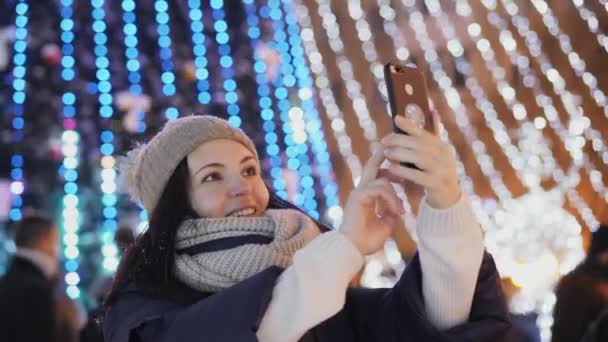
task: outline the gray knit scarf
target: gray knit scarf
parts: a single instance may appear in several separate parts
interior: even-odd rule
[[[321,233],[314,221],[304,214],[292,209],[269,209],[261,217],[236,217],[189,219],[184,221],[178,228],[176,236],[175,274],[177,278],[192,288],[206,292],[218,292],[260,272],[271,266],[288,267],[292,262],[293,254]],[[248,243],[233,246],[235,240]]]

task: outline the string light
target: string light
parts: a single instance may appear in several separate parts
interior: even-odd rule
[[[65,91],[62,96],[63,132],[61,138],[61,149],[64,158],[59,171],[64,181],[64,193],[62,201],[62,215],[60,224],[62,235],[62,242],[64,247],[63,254],[66,260],[65,265],[66,272],[65,281],[67,285],[66,292],[72,298],[78,298],[80,294],[79,284],[80,278],[78,271],[79,266],[78,259],[80,252],[78,247],[81,218],[78,206],[79,202],[77,181],[78,177],[79,147],[80,136],[76,128],[76,97],[73,92]],[[73,28],[74,26],[72,0],[61,0],[61,14],[62,18],[60,22],[62,47],[63,55],[61,59],[62,72],[61,77],[67,83],[74,81],[75,77],[74,65],[75,61],[73,56],[74,48],[72,44],[74,37]]]
[[[395,22],[396,12],[391,6],[390,1],[384,0],[378,0],[377,2],[380,14],[383,20],[383,27],[387,35],[392,37],[395,53],[400,60],[407,63],[408,59],[411,55],[409,49],[406,48],[407,44],[403,31],[398,28]],[[466,174],[464,165],[461,160],[460,156],[452,145],[452,149],[457,158],[457,171],[461,180],[461,184],[465,193],[470,197],[474,210],[480,222],[485,226],[490,224],[489,219],[483,209],[480,198],[475,195],[473,187],[473,182],[470,177]],[[416,236],[414,228],[415,226],[415,218],[406,216],[406,222],[408,227],[412,227],[411,234],[416,241]],[[443,130],[440,135],[443,141],[449,141],[449,137],[447,131]]]
[[[337,104],[327,76],[328,74],[319,51],[316,44],[308,10],[306,6],[298,2],[295,8],[296,17],[302,29],[300,35],[304,46],[304,50],[315,78],[315,83],[319,91],[321,103],[330,122],[331,131],[338,146],[338,150],[346,164],[351,174],[353,185],[361,175],[362,167],[360,159],[352,150],[352,142],[345,129],[345,123],[342,111]],[[338,227],[342,219],[343,212],[341,207],[336,206],[329,208],[326,215],[333,224],[334,227]]]
[[[453,153],[456,157],[457,167],[457,171],[461,180],[461,184],[464,192],[469,196],[475,213],[479,221],[483,227],[487,227],[493,224],[492,223],[484,210],[482,200],[475,194],[473,182],[470,176],[467,175],[464,165],[461,160],[458,152],[451,144]],[[396,11],[391,7],[389,2],[383,1],[379,1],[378,3],[381,16],[384,22],[383,28],[389,28],[390,31],[385,32],[402,44],[407,45],[403,31],[392,29],[398,27],[395,23],[395,15]],[[441,139],[450,143],[450,138],[446,129],[440,131]],[[409,56],[409,51],[395,45],[396,53],[402,52],[403,57]],[[425,53],[425,56],[432,55]]]
[[[577,182],[572,183],[571,187],[566,190],[562,189],[563,193],[567,191],[569,200],[572,202],[576,200],[575,206],[581,214],[583,218],[586,222],[593,223],[595,219],[590,215],[591,211],[584,203],[580,203],[580,201],[576,201],[580,197],[575,192],[573,189],[579,181],[575,181]],[[556,182],[564,184],[570,183],[561,181],[566,177],[572,179],[572,177],[578,177],[578,174],[570,174],[567,176],[564,175],[563,171],[559,170],[560,171],[554,171],[554,178]],[[547,165],[554,165],[556,164],[549,150],[545,148],[548,152],[544,153],[546,158],[550,158]],[[446,26],[441,26],[444,24],[449,24],[445,22],[440,26],[444,31]],[[509,198],[505,198],[502,202],[506,202]],[[431,8],[435,8],[438,6],[428,6]],[[512,150],[517,150],[513,147],[511,147]],[[494,128],[493,125],[490,125],[491,128]],[[524,179],[527,177],[523,177],[519,176]],[[524,143],[522,146],[526,146]],[[464,71],[466,70],[460,69]]]
[[[489,169],[484,170],[484,168],[482,165],[482,170],[490,180],[493,187],[498,186],[504,187],[505,190],[506,188],[502,182],[501,180],[499,183],[499,176],[496,175],[496,171],[493,167],[493,166],[488,170]],[[504,193],[503,197],[501,200],[502,203],[507,203],[510,198],[510,193]],[[461,118],[456,120],[461,126],[462,124],[461,120],[466,119],[464,120],[469,120],[461,115]],[[432,41],[428,40],[425,42],[427,46],[432,46]],[[422,31],[424,27],[421,22],[421,24],[417,25],[420,29]],[[471,142],[469,142],[473,147],[475,149],[476,144]],[[487,171],[490,171],[490,174],[494,174],[495,176],[493,177],[488,174]],[[571,195],[571,191],[569,194],[569,199],[575,197]],[[425,54],[426,57],[430,54]],[[588,213],[586,210],[583,212]],[[432,65],[430,69],[433,69]],[[476,146],[479,148],[480,146],[481,145]],[[486,157],[485,160],[489,160]],[[465,137],[467,136],[465,133]],[[492,164],[488,164],[486,165],[490,165]],[[416,27],[413,28],[416,29]],[[422,16],[417,16],[420,17]],[[458,116],[458,111],[457,114]]]
[[[340,37],[340,29],[335,17],[331,11],[331,6],[327,1],[317,2],[319,15],[322,17],[322,22],[325,33],[329,41],[331,48],[336,55],[339,70],[347,91],[347,95],[351,101],[360,126],[363,130],[370,147],[377,143],[377,133],[375,123],[370,116],[368,106],[364,96],[361,92],[362,87],[354,77],[352,65],[344,52],[344,44]],[[397,186],[395,188],[404,205],[406,212],[406,223],[408,227],[415,227],[415,220],[408,199],[401,187]],[[360,177],[353,174],[354,180],[353,184],[356,186]],[[378,56],[372,52],[368,57],[373,59]],[[314,31],[311,27],[310,31],[313,36],[314,41]],[[379,91],[383,93],[382,87],[379,85]],[[415,233],[411,232],[415,239]]]
[[[578,12],[580,17],[586,22],[590,32],[595,36],[597,40],[599,45],[604,48],[605,51],[608,52],[608,37],[605,33],[599,32],[599,22],[593,11],[589,10],[585,5],[583,1],[577,0],[572,1],[576,8]]]
[[[458,69],[467,79],[465,83],[476,101],[476,105],[483,114],[487,125],[493,132],[495,138],[515,168],[517,174],[527,186],[536,186],[539,181],[535,179],[530,183],[530,177],[536,177],[536,172],[521,175],[525,159],[530,160],[540,154],[544,162],[544,173],[551,173],[550,171],[555,169],[556,163],[549,148],[547,141],[543,139],[542,144],[532,144],[535,148],[533,152],[523,158],[518,156],[519,151],[511,142],[508,134],[501,121],[496,119],[497,115],[491,102],[487,99],[483,90],[471,76],[471,68],[466,61],[456,58],[456,65]],[[488,69],[496,82],[497,88],[508,106],[511,113],[522,113],[514,114],[519,121],[525,118],[525,107],[517,101],[515,96],[507,96],[508,92],[504,90],[510,88],[504,78],[504,72],[495,62],[494,53],[489,44],[479,44],[484,41],[479,39],[480,28],[477,24],[477,29],[469,29],[469,33],[476,44],[474,44],[480,51]],[[447,16],[444,12],[438,13],[441,6],[429,4],[428,8],[436,9],[430,13],[438,20],[440,29],[448,42],[456,41],[455,30]],[[521,136],[527,136],[533,127],[530,123],[520,128]],[[448,49],[453,56],[458,58],[457,49]],[[519,146],[530,146],[530,142],[522,141]],[[501,39],[508,45],[508,39]],[[461,11],[463,12],[470,13],[470,11]],[[428,0],[427,4],[433,2]]]
[[[511,32],[507,30],[508,24],[492,10],[492,6],[485,6],[488,10],[488,22],[499,31],[503,39],[498,40],[511,59],[513,65],[516,66],[524,81],[524,86],[532,90],[537,105],[543,108],[542,112],[549,123],[549,128],[555,131],[571,156],[576,166],[583,165],[590,175],[593,188],[608,201],[608,196],[606,192],[601,177],[596,176],[602,173],[593,167],[592,161],[588,158],[581,144],[573,144],[580,136],[580,129],[570,130],[563,127],[557,116],[557,111],[554,106],[551,97],[546,95],[541,87],[540,83],[530,65],[528,58],[517,53],[508,42],[512,40]],[[553,91],[559,95],[566,110],[574,122],[580,122],[583,128],[590,129],[590,120],[570,106],[570,101],[562,99],[568,99],[572,96],[562,88],[553,87]],[[581,216],[590,229],[595,226],[596,218],[589,214],[591,210],[583,209]],[[577,201],[578,195],[574,195],[572,191],[568,191],[567,195],[576,208],[587,208],[586,204]],[[526,41],[527,48],[533,51],[539,49],[538,45],[531,46],[536,40],[531,33]],[[594,145],[598,151],[604,146],[596,146],[599,133],[592,130],[588,132],[593,136]],[[538,54],[537,58],[542,58],[541,64],[552,67],[547,57],[543,54]],[[562,182],[561,173],[554,173],[553,177],[558,184]],[[528,33],[524,27],[520,26],[521,33]],[[522,120],[523,115],[517,119]]]
[[[374,120],[371,118],[365,97],[361,92],[363,88],[359,82],[354,77],[352,65],[344,52],[344,44],[340,36],[339,25],[332,11],[328,0],[315,0],[318,6],[318,13],[322,19],[322,25],[329,40],[330,47],[336,56],[336,60],[340,74],[345,84],[347,95],[351,100],[356,115],[360,126],[363,130],[365,138],[371,142],[377,142],[377,129]]]
[[[506,201],[510,199],[512,195],[502,179],[502,175],[496,170],[492,161],[493,159],[488,153],[484,142],[478,138],[477,129],[471,124],[465,107],[461,100],[459,93],[452,85],[452,80],[448,77],[446,72],[439,61],[434,42],[428,36],[422,14],[413,5],[413,3],[402,0],[408,14],[409,22],[415,33],[415,37],[419,44],[424,49],[424,57],[428,64],[434,79],[441,89],[448,105],[454,111],[457,126],[473,150],[476,161],[484,174],[488,179],[493,190],[501,201]]]
[[[390,6],[390,1],[384,0],[378,0],[379,11],[383,21],[383,27],[386,33],[392,38],[393,44],[397,57],[402,60],[406,60],[410,56],[410,52],[405,46],[407,45],[403,33],[397,27],[395,23],[396,11]],[[482,223],[489,224],[488,218],[481,207],[481,201],[478,197],[473,195],[473,183],[467,175],[466,177],[464,166],[460,160],[458,160],[458,168],[459,174],[463,180],[462,182],[464,190],[471,195],[474,208],[479,219]],[[448,49],[454,53],[456,58],[462,56],[462,48],[457,41],[451,39],[448,43]],[[510,193],[503,191],[507,187],[495,181],[494,189],[499,197],[502,196],[506,199],[510,198]],[[512,150],[507,149],[506,154],[511,158],[516,158]],[[432,9],[438,7],[431,3],[427,3],[428,7]],[[421,45],[431,46],[424,39]],[[498,120],[494,120],[493,124],[503,124]],[[444,137],[449,141],[449,136],[445,133]],[[485,106],[479,109],[485,113]],[[404,2],[404,5],[410,6],[412,5]],[[428,55],[433,56],[434,50]],[[419,37],[424,38],[424,34]],[[495,134],[494,139],[498,138]]]
[[[527,18],[512,13],[511,19],[521,37],[526,37],[525,42],[530,52],[541,67],[542,75],[553,85],[553,90],[559,97],[569,116],[576,120],[576,127],[583,126],[582,134],[587,141],[591,142],[593,151],[598,155],[605,165],[608,165],[608,147],[603,141],[601,133],[591,127],[591,120],[577,106],[577,100],[570,92],[565,89],[565,82],[557,69],[553,67],[548,57],[542,51],[542,44],[535,31],[530,31]],[[573,56],[571,63],[575,69],[582,69],[583,81],[590,87],[595,87],[597,83],[594,76],[584,71],[584,62],[576,58],[577,54],[572,52],[568,35],[560,34],[559,38],[562,46],[562,51],[569,52],[568,57]],[[592,162],[584,154],[584,139],[578,138],[581,134],[574,132],[573,137],[569,138],[566,144],[568,151],[573,153],[573,161],[579,165],[583,164],[588,168]],[[504,23],[501,23],[502,18],[488,5],[489,12],[488,19],[493,26],[501,25],[501,30]],[[541,101],[552,105],[552,99],[544,94],[536,97],[537,102]],[[594,177],[592,182],[597,189],[598,180],[600,183],[602,178]],[[512,12],[517,13],[517,5],[509,3]],[[593,94],[598,94],[599,98],[604,98],[600,89],[599,93],[590,88]],[[554,108],[550,113],[552,118],[556,117],[556,112]],[[553,24],[554,30],[559,32],[559,28]],[[608,195],[604,195],[604,200],[608,202]],[[529,76],[530,81],[535,79]],[[538,85],[532,84],[536,89]],[[521,67],[528,67],[526,64]],[[574,72],[579,76],[579,72]],[[592,83],[587,84],[587,80]]]
[[[395,11],[390,7],[390,3],[385,1],[378,1],[379,10],[384,23],[383,27],[390,36],[394,39],[393,41],[405,46],[405,40],[403,36],[396,27],[394,21],[395,15]],[[359,31],[359,37],[367,37],[365,27],[369,27],[369,25],[365,19],[365,15],[360,7],[359,1],[351,1],[349,4],[349,10],[351,17],[357,21],[355,25]],[[409,57],[409,50],[394,43],[395,50],[399,58],[403,59]],[[372,66],[372,72],[374,65],[379,65],[376,59],[378,54],[369,54],[368,60]],[[385,87],[383,79],[378,77],[375,77],[377,85],[380,90]],[[459,170],[462,170],[461,175],[465,169],[459,163]],[[480,212],[480,216],[486,216],[481,213]],[[487,221],[484,218],[483,221]]]
[[[529,193],[515,200],[505,202],[493,216],[496,223],[486,234],[486,245],[495,257],[502,276],[511,276],[522,288],[521,294],[513,299],[512,306],[517,311],[526,311],[535,310],[541,312],[538,321],[543,336],[548,336],[552,311],[551,290],[560,275],[569,272],[582,260],[584,253],[582,248],[581,227],[573,216],[563,209],[563,190],[558,187],[547,193],[540,186],[540,178],[531,180],[528,176],[525,183],[532,189]],[[544,169],[553,169],[556,164],[543,135],[528,122],[522,129],[532,126],[526,132],[533,132],[532,136],[524,135],[526,139],[521,141],[522,153],[528,156],[527,170],[537,175],[542,167],[531,161],[538,160],[540,146],[549,162],[544,165]],[[441,6],[435,1],[436,6],[428,5],[432,0],[427,0],[427,7],[433,9],[431,13],[439,22],[439,26],[447,41],[454,39],[454,28],[444,12],[437,13]],[[485,44],[486,49],[481,51],[488,70],[498,70],[496,63],[489,63],[494,55],[489,44]],[[494,79],[499,84],[504,83],[503,73],[493,72]],[[507,104],[513,105],[514,100],[503,95]],[[469,66],[458,69],[464,72],[471,70]],[[478,87],[476,94],[483,94],[483,90]],[[480,32],[474,29],[476,38]],[[573,192],[574,183],[568,190]],[[460,67],[466,62],[458,62]],[[509,40],[500,39],[508,44]]]
[[[256,8],[252,0],[244,0],[245,9],[247,17],[246,21],[248,26],[247,33],[250,39],[254,61],[254,70],[256,74],[255,80],[257,84],[258,102],[261,117],[264,122],[262,126],[264,130],[264,140],[266,143],[266,154],[271,166],[270,174],[273,179],[272,185],[276,191],[284,191],[285,187],[281,165],[281,159],[278,155],[280,150],[278,143],[278,136],[276,132],[276,125],[273,120],[275,115],[272,105],[272,99],[270,95],[271,89],[267,81],[266,72],[268,67],[260,54],[259,47],[261,43],[260,38],[262,33],[260,27],[260,20],[256,13]]]
[[[537,105],[543,108],[542,112],[550,123],[549,127],[554,127],[560,138],[564,141],[568,134],[561,126],[561,123],[556,118],[556,112],[555,108],[552,104],[551,98],[543,93],[541,88],[537,79],[531,71],[527,58],[522,56],[512,55],[512,62],[518,69],[524,79],[524,85],[533,90]],[[561,190],[566,193],[569,201],[576,210],[580,213],[581,217],[589,229],[594,229],[597,225],[597,221],[591,210],[573,189],[578,183],[578,174],[571,171],[567,175],[560,169],[555,169],[553,176],[559,186],[566,184],[572,184],[569,189]],[[490,24],[498,29],[502,32],[509,32],[505,30],[507,26],[506,22],[495,13],[491,12],[488,17]],[[489,11],[493,11],[491,7],[487,7]],[[504,49],[509,53],[511,53],[509,49]],[[572,153],[573,149],[567,149]],[[502,45],[504,41],[499,41]]]
[[[331,129],[338,144],[339,151],[346,162],[351,173],[352,183],[355,184],[361,173],[362,167],[360,160],[357,155],[352,152],[352,142],[345,129],[345,123],[343,114],[337,103],[330,86],[329,80],[327,77],[328,73],[322,60],[322,56],[315,43],[314,35],[307,7],[299,3],[296,7],[297,17],[303,28],[301,32],[302,41],[315,78],[315,83],[320,91],[320,97],[326,113],[330,121]]]
[[[294,58],[290,53],[290,47],[287,40],[288,36],[285,27],[288,19],[281,9],[279,0],[269,0],[268,4],[269,8],[268,14],[273,21],[272,26],[274,30],[274,40],[271,46],[279,51],[281,58],[280,72],[281,76],[275,79],[275,95],[278,100],[278,105],[285,135],[287,163],[288,168],[298,172],[299,179],[298,188],[295,199],[295,204],[304,208],[313,218],[319,218],[318,205],[315,198],[314,179],[311,175],[312,171],[308,154],[308,136],[306,132],[306,123],[302,106],[302,100],[298,97],[294,97],[290,102],[289,95],[290,88],[299,95],[299,89],[296,84],[295,69],[292,64],[296,63]]]
[[[393,45],[396,57],[403,63],[407,62],[411,55],[404,38],[395,22],[396,14],[394,10],[391,6],[390,0],[378,0],[379,12],[383,20],[383,28],[387,35],[391,37],[391,41]]]
[[[292,118],[297,119],[295,110],[292,112],[291,104],[289,100],[289,89],[295,85],[295,78],[292,74],[291,57],[288,52],[289,46],[286,40],[286,35],[283,29],[282,12],[279,7],[280,3],[276,0],[269,0],[266,5],[261,8],[261,14],[262,18],[271,20],[273,32],[271,42],[268,44],[271,51],[266,52],[278,51],[280,58],[280,64],[277,66],[279,73],[275,75],[276,70],[268,70],[273,77],[272,81],[274,88],[274,96],[278,114],[282,123],[281,127],[284,135],[285,151],[287,168],[291,170],[298,171],[300,164],[298,157],[302,152],[301,148],[306,149],[306,143],[302,144],[295,141],[294,136],[294,131],[292,127]],[[295,204],[301,206],[303,203],[302,191],[300,182],[298,180],[298,188],[295,195]],[[288,198],[287,188],[278,191],[279,197]],[[298,176],[301,180],[302,175],[298,172]],[[286,175],[285,171],[282,171],[282,175]]]
[[[125,35],[124,42],[125,46],[126,68],[128,74],[129,92],[136,96],[142,95],[140,67],[140,63],[138,59],[139,54],[138,45],[137,33],[136,16],[135,12],[136,8],[136,3],[132,0],[122,0],[121,5],[124,12],[122,17],[124,22],[123,31]],[[145,116],[145,111],[138,109],[136,113],[137,117],[137,124],[136,131],[139,133],[144,133],[146,129]]]
[[[97,69],[96,76],[98,81],[97,86],[99,93],[99,111],[102,128],[100,136],[101,144],[100,148],[101,158],[101,185],[104,222],[101,228],[102,249],[103,259],[102,264],[104,272],[111,273],[116,270],[118,263],[118,252],[114,242],[114,233],[117,227],[117,214],[116,205],[117,201],[116,188],[116,176],[115,165],[116,161],[113,155],[115,151],[114,141],[115,137],[112,131],[113,104],[111,77],[109,70],[108,50],[106,46],[107,41],[104,4],[104,0],[91,0],[93,21],[92,26],[94,34],[94,52],[96,57],[95,62]]]
[[[229,115],[228,121],[236,127],[240,127],[242,123],[240,115],[240,108],[238,102],[237,84],[234,78],[233,59],[231,56],[230,39],[227,22],[225,20],[225,14],[223,8],[224,4],[223,0],[211,0],[210,4],[213,11],[212,15],[214,20],[213,26],[216,32],[215,38],[218,48],[220,58],[219,62],[222,69],[221,75],[223,76],[223,88],[225,92],[224,97],[227,104],[227,111]]]
[[[15,7],[15,40],[13,46],[14,51],[13,60],[14,64],[12,85],[13,91],[13,117],[12,121],[14,152],[11,157],[11,176],[10,191],[12,195],[11,204],[11,209],[9,213],[9,219],[13,221],[18,221],[22,219],[23,193],[25,187],[23,173],[24,158],[20,151],[20,145],[23,141],[24,134],[23,130],[25,125],[23,115],[26,96],[27,51],[28,37],[27,27],[29,6],[26,1],[22,0]]]
[[[301,105],[306,121],[304,129],[308,134],[308,141],[311,145],[315,158],[317,171],[319,175],[326,206],[328,211],[337,210],[340,206],[338,194],[338,187],[333,176],[333,168],[322,128],[322,122],[316,107],[313,83],[308,67],[304,59],[302,41],[300,37],[300,29],[296,19],[293,15],[292,1],[288,0],[282,1],[291,45],[291,52],[293,56],[293,63],[295,67],[295,74],[298,84],[298,97],[302,101]],[[306,179],[302,180],[308,183]]]
[[[599,0],[600,4],[601,4],[605,7],[604,8],[608,14],[608,1],[606,0]]]
[[[592,143],[593,151],[595,151],[606,165],[608,162],[608,152],[604,143],[600,132],[590,127],[590,119],[583,114],[578,108],[578,99],[565,89],[565,81],[556,68],[554,68],[549,59],[542,51],[542,44],[536,32],[530,31],[527,19],[518,15],[513,15],[511,20],[516,27],[519,35],[526,38],[524,41],[531,54],[541,67],[541,71],[543,75],[551,84],[555,93],[559,95],[559,98],[567,112],[572,117],[577,118],[577,121],[583,120],[587,122],[584,127],[583,134],[585,138]],[[488,19],[493,26],[501,25],[501,30],[504,30],[502,20],[496,11],[490,9],[492,4],[488,4]],[[576,154],[573,159],[578,164],[585,163],[583,153],[584,153],[583,146],[579,146],[575,150]],[[576,58],[577,54],[569,54],[575,61],[578,68],[583,67],[579,62],[585,63]],[[563,49],[567,51],[569,39],[567,36],[562,36],[565,45]],[[592,74],[584,74],[583,77],[589,81],[593,81]],[[536,100],[542,99],[544,103],[551,101],[551,98],[544,96]],[[534,86],[532,76],[529,77],[528,87]],[[550,112],[552,118],[556,118],[555,109]],[[524,64],[522,67],[526,67],[527,57],[522,57]],[[517,11],[517,7],[514,5],[510,7],[513,11]],[[579,144],[568,144],[569,150],[574,146]],[[570,140],[581,140],[575,137]]]
[[[123,29],[125,36],[124,42],[125,46],[126,67],[128,74],[129,92],[135,96],[140,96],[143,94],[141,83],[140,63],[138,59],[139,54],[137,34],[136,15],[136,3],[132,0],[122,0],[121,6],[124,12],[122,17],[124,22]],[[146,128],[145,118],[146,114],[143,109],[137,109],[135,113],[137,122],[136,132],[143,135],[145,134]],[[139,208],[140,208],[138,230],[148,226],[148,214],[140,203]],[[159,45],[165,45],[164,40],[159,39]],[[164,19],[161,14],[159,19],[157,15],[157,20],[161,19],[161,23]],[[161,81],[165,78],[162,74]]]
[[[207,50],[205,44],[206,38],[204,32],[203,33],[204,27],[202,20],[203,14],[201,7],[200,0],[188,0],[189,13],[189,17],[191,21],[190,26],[192,34],[194,64],[196,69],[195,74],[197,81],[196,85],[198,92],[197,100],[202,104],[209,104],[211,101],[211,95],[209,91],[209,72],[207,69],[208,61],[206,57]],[[175,112],[171,111],[171,117],[174,117]]]
[[[377,60],[377,53],[374,44],[370,42],[370,38],[367,33],[369,25],[365,19],[365,14],[360,5],[360,1],[349,1],[349,12],[351,16],[356,22],[355,27],[357,28],[359,38],[364,45],[365,55],[371,66],[377,86],[383,95],[386,95],[386,85],[382,76],[382,66]],[[404,37],[397,27],[394,21],[396,14],[390,5],[390,1],[382,0],[378,0],[379,11],[382,18],[385,31],[392,39],[395,52],[397,56],[400,60],[405,61],[409,58],[410,54]],[[480,216],[486,216],[479,212]],[[367,37],[367,39],[361,39]],[[461,170],[464,171],[463,167]]]
[[[456,68],[467,78],[465,84],[474,98],[476,106],[484,115],[487,125],[492,131],[498,146],[502,148],[520,179],[523,179],[526,186],[536,186],[535,182],[530,182],[525,181],[536,174],[522,173],[526,159],[535,158],[536,153],[540,153],[545,161],[544,170],[553,169],[556,163],[552,158],[551,152],[546,145],[539,146],[539,149],[534,151],[534,157],[530,155],[522,157],[518,148],[514,146],[503,122],[497,119],[497,113],[492,104],[488,99],[483,89],[471,75],[471,66],[464,60],[456,58]],[[482,44],[484,40],[475,40],[478,35],[476,30],[470,30],[475,32],[473,45],[479,49],[486,64],[487,69],[491,73],[498,91],[509,108],[511,113],[519,113],[519,119],[524,118],[526,114],[525,107],[511,94],[515,92],[504,79],[504,69],[497,65],[494,58],[494,53],[488,44]],[[448,42],[458,42],[454,34],[455,30],[445,12],[437,13],[441,6],[428,6],[437,10],[430,12],[439,22],[440,29]],[[448,49],[455,58],[462,55],[462,47],[450,49],[448,44]],[[522,137],[527,130],[521,129]],[[470,13],[470,11],[463,11],[461,6],[461,13]]]
[[[366,19],[365,11],[361,8],[361,4],[360,0],[348,0],[348,11],[351,18],[355,21],[355,25],[357,32],[357,36],[362,45],[361,45],[365,58],[370,65],[370,69],[380,92],[385,99],[388,97],[384,76],[383,65],[378,60],[378,52],[373,39],[372,36],[370,25]]]
[[[551,35],[558,39],[560,50],[566,58],[575,74],[587,87],[590,95],[593,99],[598,107],[603,110],[605,116],[608,118],[608,107],[606,104],[606,97],[602,90],[598,88],[598,82],[594,75],[586,71],[585,63],[580,57],[578,53],[573,50],[570,37],[566,34],[562,32],[558,24],[558,20],[553,15],[551,10],[544,1],[534,0],[532,2],[535,8],[543,18],[543,23]],[[561,89],[565,87],[565,82],[556,68],[551,67],[542,50],[542,44],[537,33],[528,29],[529,25],[528,19],[517,14],[519,10],[518,5],[511,1],[501,0],[504,6],[509,9],[507,12],[512,19],[512,23],[517,27],[517,31],[522,37],[526,37],[525,41],[528,46],[532,45],[531,51],[532,55],[540,61],[542,59],[540,65],[543,73],[547,75],[549,81],[556,87]],[[604,164],[608,164],[608,151],[605,151],[602,156]],[[522,32],[528,32],[528,35],[522,35]]]
[[[176,88],[174,84],[175,80],[175,75],[173,71],[174,67],[174,63],[172,61],[172,42],[170,34],[170,28],[169,23],[170,19],[170,15],[168,11],[168,4],[166,0],[156,0],[154,6],[156,14],[155,18],[156,22],[156,30],[159,37],[158,38],[157,42],[159,49],[159,54],[161,61],[161,82],[163,83],[162,90],[163,94],[168,97],[174,96],[176,93]],[[174,107],[170,107],[176,110],[167,110],[165,114],[167,119],[174,119],[178,117],[174,115],[178,110]]]
[[[326,34],[329,39],[330,46],[338,58],[337,64],[349,98],[358,120],[359,125],[364,131],[364,136],[368,140],[370,148],[377,143],[377,134],[375,122],[371,119],[368,106],[364,96],[361,92],[362,87],[358,81],[354,77],[352,65],[347,57],[344,53],[344,44],[340,37],[340,26],[331,10],[331,4],[326,0],[316,0],[318,5],[318,12],[322,19],[322,25]],[[398,195],[401,199],[404,205],[406,212],[405,219],[407,227],[410,227],[412,236],[416,239],[415,231],[413,229],[416,221],[413,215],[409,201],[401,186],[395,186]],[[374,77],[380,93],[386,93],[383,78]],[[381,65],[377,61],[377,53],[372,53],[368,56],[372,61],[376,60],[373,65]],[[363,30],[359,33],[364,39],[368,35],[367,31]],[[380,69],[372,67],[372,71],[376,74]],[[355,185],[359,182],[356,180]]]
[[[517,100],[517,96],[506,96],[509,92],[503,90],[510,88],[505,79],[503,69],[497,65],[494,57],[495,53],[490,44],[481,44],[481,26],[475,22],[469,25],[469,34],[484,59],[486,67],[493,77],[498,91],[502,96],[517,122],[526,120],[526,124],[520,126],[519,131],[522,137],[529,136],[536,129],[535,125],[526,119],[526,111],[524,106]],[[476,99],[476,103],[485,116],[493,120],[487,124],[492,130],[495,137],[503,137],[498,141],[502,149],[511,153],[518,153],[517,149],[512,144],[506,131],[500,121],[496,122],[496,113],[491,102],[485,97],[483,89],[470,77],[471,67],[463,60],[457,60],[456,65],[459,71],[467,76],[466,85]],[[549,143],[543,136],[540,143],[529,142],[524,140],[519,142],[521,147],[536,146],[533,154],[522,157],[513,156],[512,164],[520,179],[527,183],[531,177],[537,177],[535,173],[523,173],[524,160],[530,160],[536,158],[537,154],[541,156],[544,163],[544,174],[549,173],[558,184],[564,184],[563,179],[567,176],[561,171],[556,173],[556,164]],[[593,224],[595,220],[594,216],[589,216],[590,210],[585,204],[577,200],[578,196],[573,186],[560,191],[567,193],[571,202],[577,201],[574,206],[587,224]],[[520,66],[515,61],[520,60],[521,56],[517,55],[508,34],[500,33],[500,40],[514,64]],[[439,27],[446,33],[454,30],[446,15],[442,14],[437,18],[441,21]],[[551,124],[550,128],[556,130],[559,136],[565,144],[564,136],[565,132],[559,121]],[[520,69],[522,76],[527,77],[530,73],[529,69],[524,71]],[[570,178],[579,169],[569,171]],[[453,38],[448,33],[448,39]],[[470,13],[470,11],[463,11],[463,13]],[[536,91],[541,91],[536,86]],[[597,170],[590,173],[596,174]],[[539,97],[538,93],[534,95]]]

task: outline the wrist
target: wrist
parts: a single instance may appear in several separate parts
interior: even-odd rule
[[[363,255],[363,251],[358,238],[357,239],[357,234],[356,234],[351,231],[340,229],[339,228],[340,233],[349,241],[350,241],[355,248]]]
[[[427,191],[427,202],[432,208],[437,209],[446,209],[451,207],[456,204],[459,200],[461,196],[461,191],[459,186],[451,190],[447,190]]]

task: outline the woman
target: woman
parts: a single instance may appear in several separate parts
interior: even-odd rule
[[[481,232],[468,203],[460,192],[454,158],[449,147],[437,137],[404,120],[395,123],[410,135],[391,134],[383,139],[383,147],[376,150],[365,167],[359,184],[348,198],[339,230],[330,230],[272,193],[262,181],[257,153],[251,140],[241,131],[221,119],[210,116],[191,116],[171,121],[149,142],[131,151],[122,165],[129,191],[151,213],[148,230],[140,236],[121,261],[112,292],[108,297],[104,333],[107,341],[376,341],[507,340],[510,327],[494,264],[489,256],[484,256]],[[363,264],[363,257],[381,249],[395,222],[404,213],[402,205],[388,179],[409,180],[424,186],[427,192],[418,219],[419,253],[393,289],[348,289],[348,283]],[[413,162],[420,170],[400,166],[401,162]],[[380,170],[380,165],[387,158],[391,165],[387,170]]]

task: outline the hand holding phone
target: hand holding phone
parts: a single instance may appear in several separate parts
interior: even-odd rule
[[[440,127],[440,119],[438,114],[430,112],[427,90],[423,74],[414,66],[389,63],[384,68],[394,129],[398,134],[389,134],[382,139],[385,158],[391,163],[386,171],[388,178],[395,182],[410,181],[425,188],[427,203],[432,207],[441,209],[452,207],[461,197],[456,158],[452,146],[441,140],[439,135]],[[395,120],[396,116],[401,116],[407,120]]]
[[[414,65],[403,65],[396,63],[390,62],[384,65],[384,74],[386,82],[391,113],[393,118],[393,127],[395,132],[402,134],[407,134],[396,126],[394,120],[397,115],[402,116],[414,122],[420,127],[425,129],[430,132],[434,131],[432,115],[430,111],[428,100],[428,93],[424,76],[420,70]],[[405,163],[402,165],[413,168],[418,168],[413,163]]]

